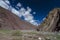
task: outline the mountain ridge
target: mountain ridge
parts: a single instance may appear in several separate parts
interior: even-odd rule
[[[35,26],[27,22],[23,21],[16,15],[5,9],[1,7],[0,8],[0,29],[8,29],[9,30],[13,29],[16,30],[21,29],[25,30],[23,29],[28,30],[26,29],[31,30],[31,29],[34,30],[35,28]]]

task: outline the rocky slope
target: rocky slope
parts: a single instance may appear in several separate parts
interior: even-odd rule
[[[12,30],[23,29],[23,30],[26,29],[26,30],[29,29],[27,30],[36,29],[34,28],[36,27],[31,24],[22,20],[17,16],[9,11],[1,7],[0,8],[0,29],[10,29],[8,30],[14,29]]]
[[[41,30],[41,31],[55,31],[55,30],[58,30],[58,29],[55,29],[56,27],[59,27],[57,26],[57,22],[60,21],[59,19],[60,19],[60,8],[56,8],[50,11],[45,20],[43,21],[41,25],[39,25],[39,27],[37,29]],[[59,29],[60,29],[60,28]],[[54,30],[55,29],[55,30]]]

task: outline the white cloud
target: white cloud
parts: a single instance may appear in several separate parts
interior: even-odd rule
[[[18,3],[17,6],[20,7],[22,6],[21,3]]]
[[[12,7],[11,12],[19,16],[20,17],[21,17],[20,13],[15,9],[13,8]]]
[[[2,6],[4,8],[9,10],[13,13],[20,17],[24,16],[22,17],[24,17],[24,21],[25,19],[26,21],[31,23],[32,24],[37,26],[39,24],[35,21],[37,20],[34,20],[34,18],[32,14],[31,15],[32,9],[28,7],[27,8],[26,10],[24,7],[21,7],[22,6],[19,2],[17,5],[18,6],[22,8],[18,11],[10,5],[9,7],[8,3],[9,5],[9,1],[7,0],[5,1],[0,1],[0,6]],[[36,14],[36,12],[32,12],[35,14]]]
[[[36,20],[32,20],[29,22],[37,26],[38,26],[38,22],[37,24]]]
[[[32,12],[31,8],[27,7],[27,9],[23,8],[20,9],[19,12],[24,18],[25,21],[26,19],[26,21],[31,23],[32,24],[37,26],[38,24],[34,19],[33,15],[30,13]]]
[[[10,4],[8,0],[4,0],[5,3]]]
[[[43,21],[46,19],[44,16]]]
[[[26,12],[25,8],[22,7],[19,11],[19,12],[23,17],[25,14],[25,10]]]
[[[28,7],[27,6],[27,11],[30,12],[32,11],[32,9]]]
[[[5,2],[1,0],[0,2],[0,6],[6,9],[10,8],[9,7]]]
[[[36,14],[36,12],[33,12],[33,14]]]

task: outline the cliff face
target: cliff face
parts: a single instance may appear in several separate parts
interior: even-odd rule
[[[0,29],[10,29],[8,30],[14,29],[12,30],[23,29],[23,30],[26,29],[26,30],[29,29],[27,30],[36,29],[34,28],[36,27],[31,24],[27,22],[23,21],[17,16],[9,11],[1,7],[0,8]]]
[[[41,31],[55,31],[59,29],[56,29],[58,23],[59,25],[58,21],[60,21],[59,18],[60,20],[60,9],[58,8],[56,8],[51,11],[49,13],[46,18],[41,25],[39,25],[37,29],[39,29]]]

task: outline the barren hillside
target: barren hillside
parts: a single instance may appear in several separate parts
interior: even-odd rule
[[[23,29],[27,30],[28,29],[29,30],[33,29],[31,30],[36,29],[34,28],[36,27],[31,24],[22,20],[17,16],[9,11],[1,7],[0,8],[0,29],[10,29],[8,30],[14,29],[12,30],[21,29],[25,30]]]

